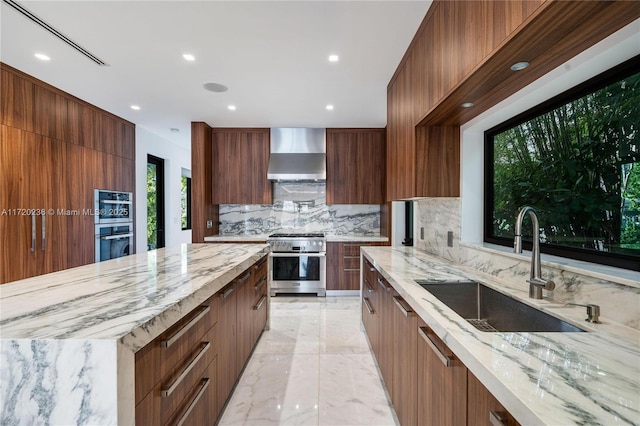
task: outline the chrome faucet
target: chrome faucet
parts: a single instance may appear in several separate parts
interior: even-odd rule
[[[528,213],[531,219],[533,227],[533,242],[530,279],[526,281],[530,284],[529,291],[529,298],[542,299],[542,289],[551,290],[555,289],[555,283],[551,280],[544,280],[541,275],[540,242],[539,222],[535,209],[529,206],[525,206],[520,209],[516,220],[514,244],[514,253],[522,253],[522,226],[525,215]]]

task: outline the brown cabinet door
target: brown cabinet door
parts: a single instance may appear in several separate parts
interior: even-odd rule
[[[392,297],[394,304],[392,311],[393,339],[395,350],[395,358],[393,364],[393,380],[390,392],[392,402],[401,425],[417,425],[417,341],[418,337],[415,331],[417,327],[417,315],[406,302],[397,292],[393,291]]]
[[[422,320],[418,320],[416,331],[418,342],[417,360],[418,382],[417,403],[418,410],[417,417],[417,424],[421,425],[448,426],[461,426],[467,423],[466,411],[467,401],[467,370],[464,365]]]
[[[230,394],[238,375],[238,370],[237,329],[237,308],[236,304],[237,300],[236,283],[231,283],[218,293],[218,337],[220,344],[218,348],[217,394],[217,406],[220,410],[224,405],[227,399]]]
[[[393,385],[393,366],[395,349],[394,337],[395,331],[393,328],[392,316],[394,307],[392,296],[392,288],[388,282],[378,273],[376,277],[376,281],[378,296],[378,302],[379,342],[378,353],[375,354],[385,384],[388,390],[392,389]]]
[[[467,377],[468,383],[468,425],[489,426],[496,424],[502,424],[512,426],[520,426],[516,420],[498,401],[469,370]]]
[[[268,284],[268,263],[269,257],[266,256],[255,264],[253,268],[253,282],[250,284],[253,289],[253,295],[254,305],[252,306],[253,320],[251,343],[251,348],[254,347],[266,325],[267,319],[268,307],[269,307],[267,290]]]
[[[269,129],[212,129],[212,157],[211,161],[212,173],[212,204],[271,204],[273,200],[271,183],[267,178],[268,164],[270,152],[270,142]]]
[[[378,318],[380,314],[379,309],[379,298],[380,290],[375,281],[375,272],[363,275],[362,302],[362,321],[372,350],[376,359],[379,352],[379,341],[380,335],[379,330],[380,326],[380,322]]]
[[[237,343],[238,351],[237,355],[238,359],[236,366],[237,374],[238,374],[246,362],[251,352],[253,345],[253,324],[254,288],[252,284],[251,274],[251,270],[248,270],[235,280],[237,296]]]
[[[327,129],[327,138],[326,142],[327,154],[327,204],[384,204],[383,190],[384,176],[385,129]]]

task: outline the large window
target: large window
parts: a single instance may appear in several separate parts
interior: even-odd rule
[[[485,241],[512,246],[516,216],[521,206],[530,205],[538,211],[543,252],[636,270],[640,270],[640,61],[639,56],[569,91],[486,132],[485,136],[486,182],[485,217]],[[531,239],[531,225],[527,223],[524,228]]]
[[[191,179],[189,170],[182,169],[181,182],[181,230],[187,230],[191,229]]]

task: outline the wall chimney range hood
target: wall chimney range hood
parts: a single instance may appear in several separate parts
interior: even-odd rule
[[[270,128],[270,156],[267,179],[272,180],[326,180],[326,129],[322,128]]]

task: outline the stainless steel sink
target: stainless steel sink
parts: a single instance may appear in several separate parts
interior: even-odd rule
[[[425,280],[417,280],[415,281],[463,318],[480,330],[490,332],[584,332],[584,330],[514,299],[477,282],[436,282]]]

